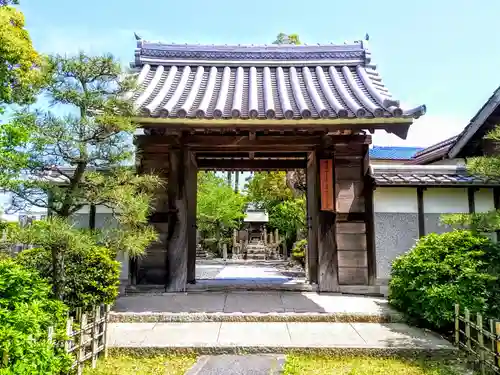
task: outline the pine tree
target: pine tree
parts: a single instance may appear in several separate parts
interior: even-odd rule
[[[15,162],[0,166],[0,186],[12,194],[12,209],[23,210],[29,207],[38,207],[47,209],[50,215],[67,220],[86,205],[105,206],[112,210],[118,226],[94,231],[97,242],[116,252],[123,251],[133,256],[143,253],[146,247],[157,238],[155,230],[148,223],[153,195],[160,185],[160,179],[153,175],[137,175],[133,166],[134,149],[132,138],[137,126],[134,122],[135,110],[127,94],[134,90],[134,78],[129,74],[125,74],[116,60],[111,56],[91,56],[82,53],[73,57],[52,56],[47,59],[44,74],[47,85],[43,92],[53,106],[45,111],[25,109],[17,114],[11,126],[3,129],[3,134],[12,135],[16,142],[1,144],[0,155],[10,155]],[[61,298],[64,281],[63,252],[57,245],[51,248],[53,261],[53,283],[55,296]],[[15,137],[17,133],[28,134],[28,138]]]

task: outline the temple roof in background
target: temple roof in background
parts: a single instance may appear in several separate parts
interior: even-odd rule
[[[374,179],[377,186],[439,186],[443,187],[464,186],[500,186],[500,180],[496,179],[489,179],[485,177],[472,175],[468,174],[465,168],[461,166],[450,165],[371,165],[371,174]]]
[[[425,113],[425,106],[404,109],[384,84],[374,64],[366,41],[360,41],[349,44],[307,45],[215,45],[167,44],[138,40],[133,67],[138,73],[139,90],[131,96],[143,116],[170,118],[229,119],[312,119],[359,118],[417,118]]]

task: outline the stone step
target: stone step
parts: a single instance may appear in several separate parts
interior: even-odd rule
[[[255,323],[198,322],[194,323],[109,323],[108,328],[108,346],[116,352],[125,351],[129,354],[135,350],[143,352],[149,350],[167,353],[231,354],[290,353],[337,354],[345,355],[412,356],[455,357],[458,351],[453,345],[436,334],[400,323],[275,323]]]
[[[344,312],[329,313],[297,312],[254,312],[250,313],[240,312],[218,313],[202,312],[182,312],[178,313],[166,312],[120,312],[110,311],[109,316],[110,322],[115,323],[142,323],[146,322],[151,323],[196,322],[283,322],[287,323],[298,322],[309,323],[318,322],[327,322],[350,323],[354,322],[365,323],[393,323],[404,322],[402,315],[396,312],[378,313],[354,312],[350,313]]]

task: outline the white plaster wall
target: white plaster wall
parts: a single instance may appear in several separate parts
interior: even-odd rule
[[[113,210],[108,207],[101,205],[97,205],[96,208],[96,214],[109,214],[113,213]],[[86,205],[76,212],[76,214],[88,214],[90,211],[90,206],[88,205]]]
[[[129,274],[129,258],[128,254],[124,252],[120,252],[117,256],[117,262],[118,260],[121,264],[120,280],[124,280],[124,281],[128,280]]]
[[[486,212],[494,210],[494,206],[493,189],[482,188],[475,192],[475,212],[481,213],[482,212]]]
[[[374,212],[379,213],[418,213],[417,195],[415,187],[377,187],[374,193]]]
[[[461,213],[469,213],[467,189],[465,188],[428,188],[423,192],[424,213],[427,214]]]

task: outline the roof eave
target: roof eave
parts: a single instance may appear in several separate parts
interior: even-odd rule
[[[312,120],[303,119],[289,120],[267,119],[187,119],[171,118],[149,117],[135,117],[134,121],[144,127],[160,127],[175,130],[202,128],[232,129],[236,128],[240,129],[263,130],[277,129],[281,130],[288,129],[292,130],[297,128],[315,130],[336,131],[342,129],[365,130],[373,131],[379,129],[385,130],[398,136],[403,139],[406,139],[410,125],[414,122],[414,118],[356,118],[348,119],[344,118]]]
[[[394,183],[380,183],[375,180],[375,186],[380,187],[418,187],[451,188],[455,187],[458,188],[468,187],[487,188],[491,188],[500,186],[500,184],[496,183],[466,183],[468,182],[462,183],[443,183],[421,182],[416,182],[400,183],[402,182]]]

